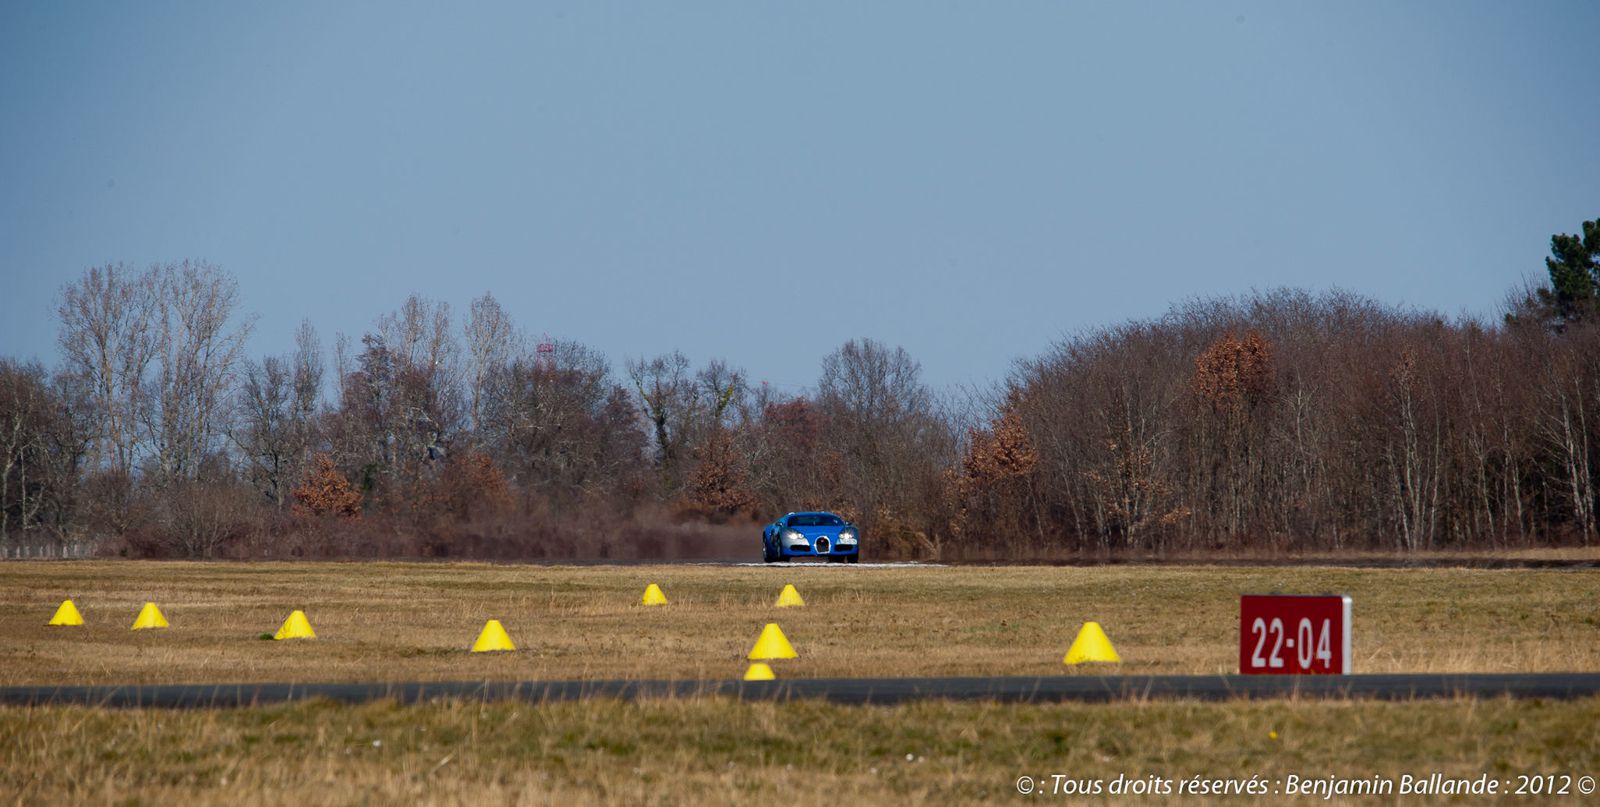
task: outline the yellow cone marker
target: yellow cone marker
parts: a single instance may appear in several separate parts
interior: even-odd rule
[[[154,602],[146,602],[130,629],[136,631],[140,630],[166,628],[170,625]]]
[[[476,653],[502,651],[514,651],[516,648],[498,619],[490,619],[486,623],[470,651]]]
[[[1074,665],[1086,662],[1098,662],[1119,663],[1121,660],[1101,626],[1096,622],[1091,621],[1084,624],[1064,658],[1064,664]]]
[[[656,583],[652,583],[647,586],[640,603],[645,606],[655,606],[668,604],[668,601],[660,587]]]
[[[298,639],[305,638],[317,638],[306,616],[302,610],[294,610],[273,637],[276,640]]]
[[[769,665],[763,662],[754,662],[748,668],[743,678],[744,681],[762,681],[775,680],[775,674]]]
[[[786,584],[784,588],[781,592],[776,602],[776,607],[797,607],[804,606],[804,601],[798,592],[792,584]]]
[[[52,626],[82,626],[85,622],[72,600],[68,599],[62,602],[48,624]]]
[[[776,623],[767,623],[758,640],[747,658],[751,660],[763,660],[797,658],[798,655]]]

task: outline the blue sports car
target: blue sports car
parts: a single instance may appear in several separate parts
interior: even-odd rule
[[[763,529],[763,560],[768,563],[799,557],[825,557],[831,562],[858,562],[860,531],[851,523],[832,513],[822,512],[803,512],[788,514]]]

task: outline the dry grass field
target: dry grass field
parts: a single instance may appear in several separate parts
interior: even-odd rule
[[[1590,571],[1519,570],[1172,567],[881,568],[866,566],[504,566],[457,564],[231,564],[94,562],[0,564],[0,684],[365,681],[608,678],[732,678],[743,673],[745,656],[765,623],[777,620],[801,656],[777,666],[780,677],[974,675],[1053,675],[1073,672],[1060,661],[1082,621],[1102,623],[1126,662],[1111,671],[1135,675],[1236,672],[1240,592],[1345,593],[1353,597],[1355,672],[1600,671],[1600,575]],[[472,654],[466,650],[488,618],[501,619],[520,650],[506,654]],[[261,641],[295,608],[305,609],[319,637],[312,642]],[[167,630],[132,632],[128,628],[146,600],[158,603],[172,624]],[[72,596],[89,624],[76,628],[45,627],[57,603]],[[672,602],[656,609],[636,604],[647,582],[659,582]],[[772,604],[785,582],[796,584],[808,605],[778,610]]]
[[[445,703],[425,706],[304,704],[233,710],[0,709],[0,801],[24,803],[299,805],[346,804],[782,804],[1125,803],[1127,798],[1021,797],[1014,790],[1018,776],[1114,779],[1118,776],[1312,778],[1443,774],[1464,777],[1600,773],[1600,702],[1429,701],[1406,703],[1289,701],[1221,704],[1174,702],[1030,705],[924,702],[888,707],[841,706],[818,702],[738,703],[722,700],[620,702],[603,700],[542,705]],[[1172,798],[1182,803],[1324,803],[1322,799]],[[1478,798],[1467,803],[1542,803],[1541,798]],[[1575,793],[1553,803],[1584,804]]]
[[[1239,592],[1344,592],[1354,597],[1356,671],[1600,671],[1600,576],[1588,571],[1204,567],[958,568],[647,566],[575,567],[402,564],[230,564],[71,562],[0,564],[0,684],[736,677],[762,624],[778,620],[801,656],[775,665],[780,676],[1073,675],[1060,658],[1084,619],[1103,623],[1126,662],[1090,673],[1211,673],[1235,671]],[[345,706],[318,702],[231,710],[110,710],[76,707],[0,708],[0,802],[304,804],[665,803],[957,803],[1016,800],[1016,777],[1285,776],[1600,774],[1600,701],[1256,702],[1011,705],[930,701],[889,707],[689,700]],[[513,654],[470,654],[466,649],[486,618],[502,619],[521,649]],[[302,642],[262,641],[293,608],[305,608],[320,638]],[[145,600],[158,602],[173,626],[161,632],[127,630]],[[80,628],[44,627],[57,603],[70,595],[90,624]],[[784,582],[794,582],[808,602],[801,610],[771,607]],[[662,584],[672,604],[650,609],[635,604],[648,582]]]

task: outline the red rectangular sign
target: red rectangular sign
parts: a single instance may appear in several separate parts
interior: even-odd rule
[[[1240,606],[1240,643],[1239,666],[1241,674],[1349,674],[1351,661],[1351,598],[1339,595],[1242,595]]]

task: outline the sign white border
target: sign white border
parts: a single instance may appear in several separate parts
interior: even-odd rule
[[[1352,613],[1352,598],[1347,595],[1341,595],[1343,610],[1343,661],[1341,674],[1346,675],[1351,674],[1352,662],[1352,636],[1353,632]]]

